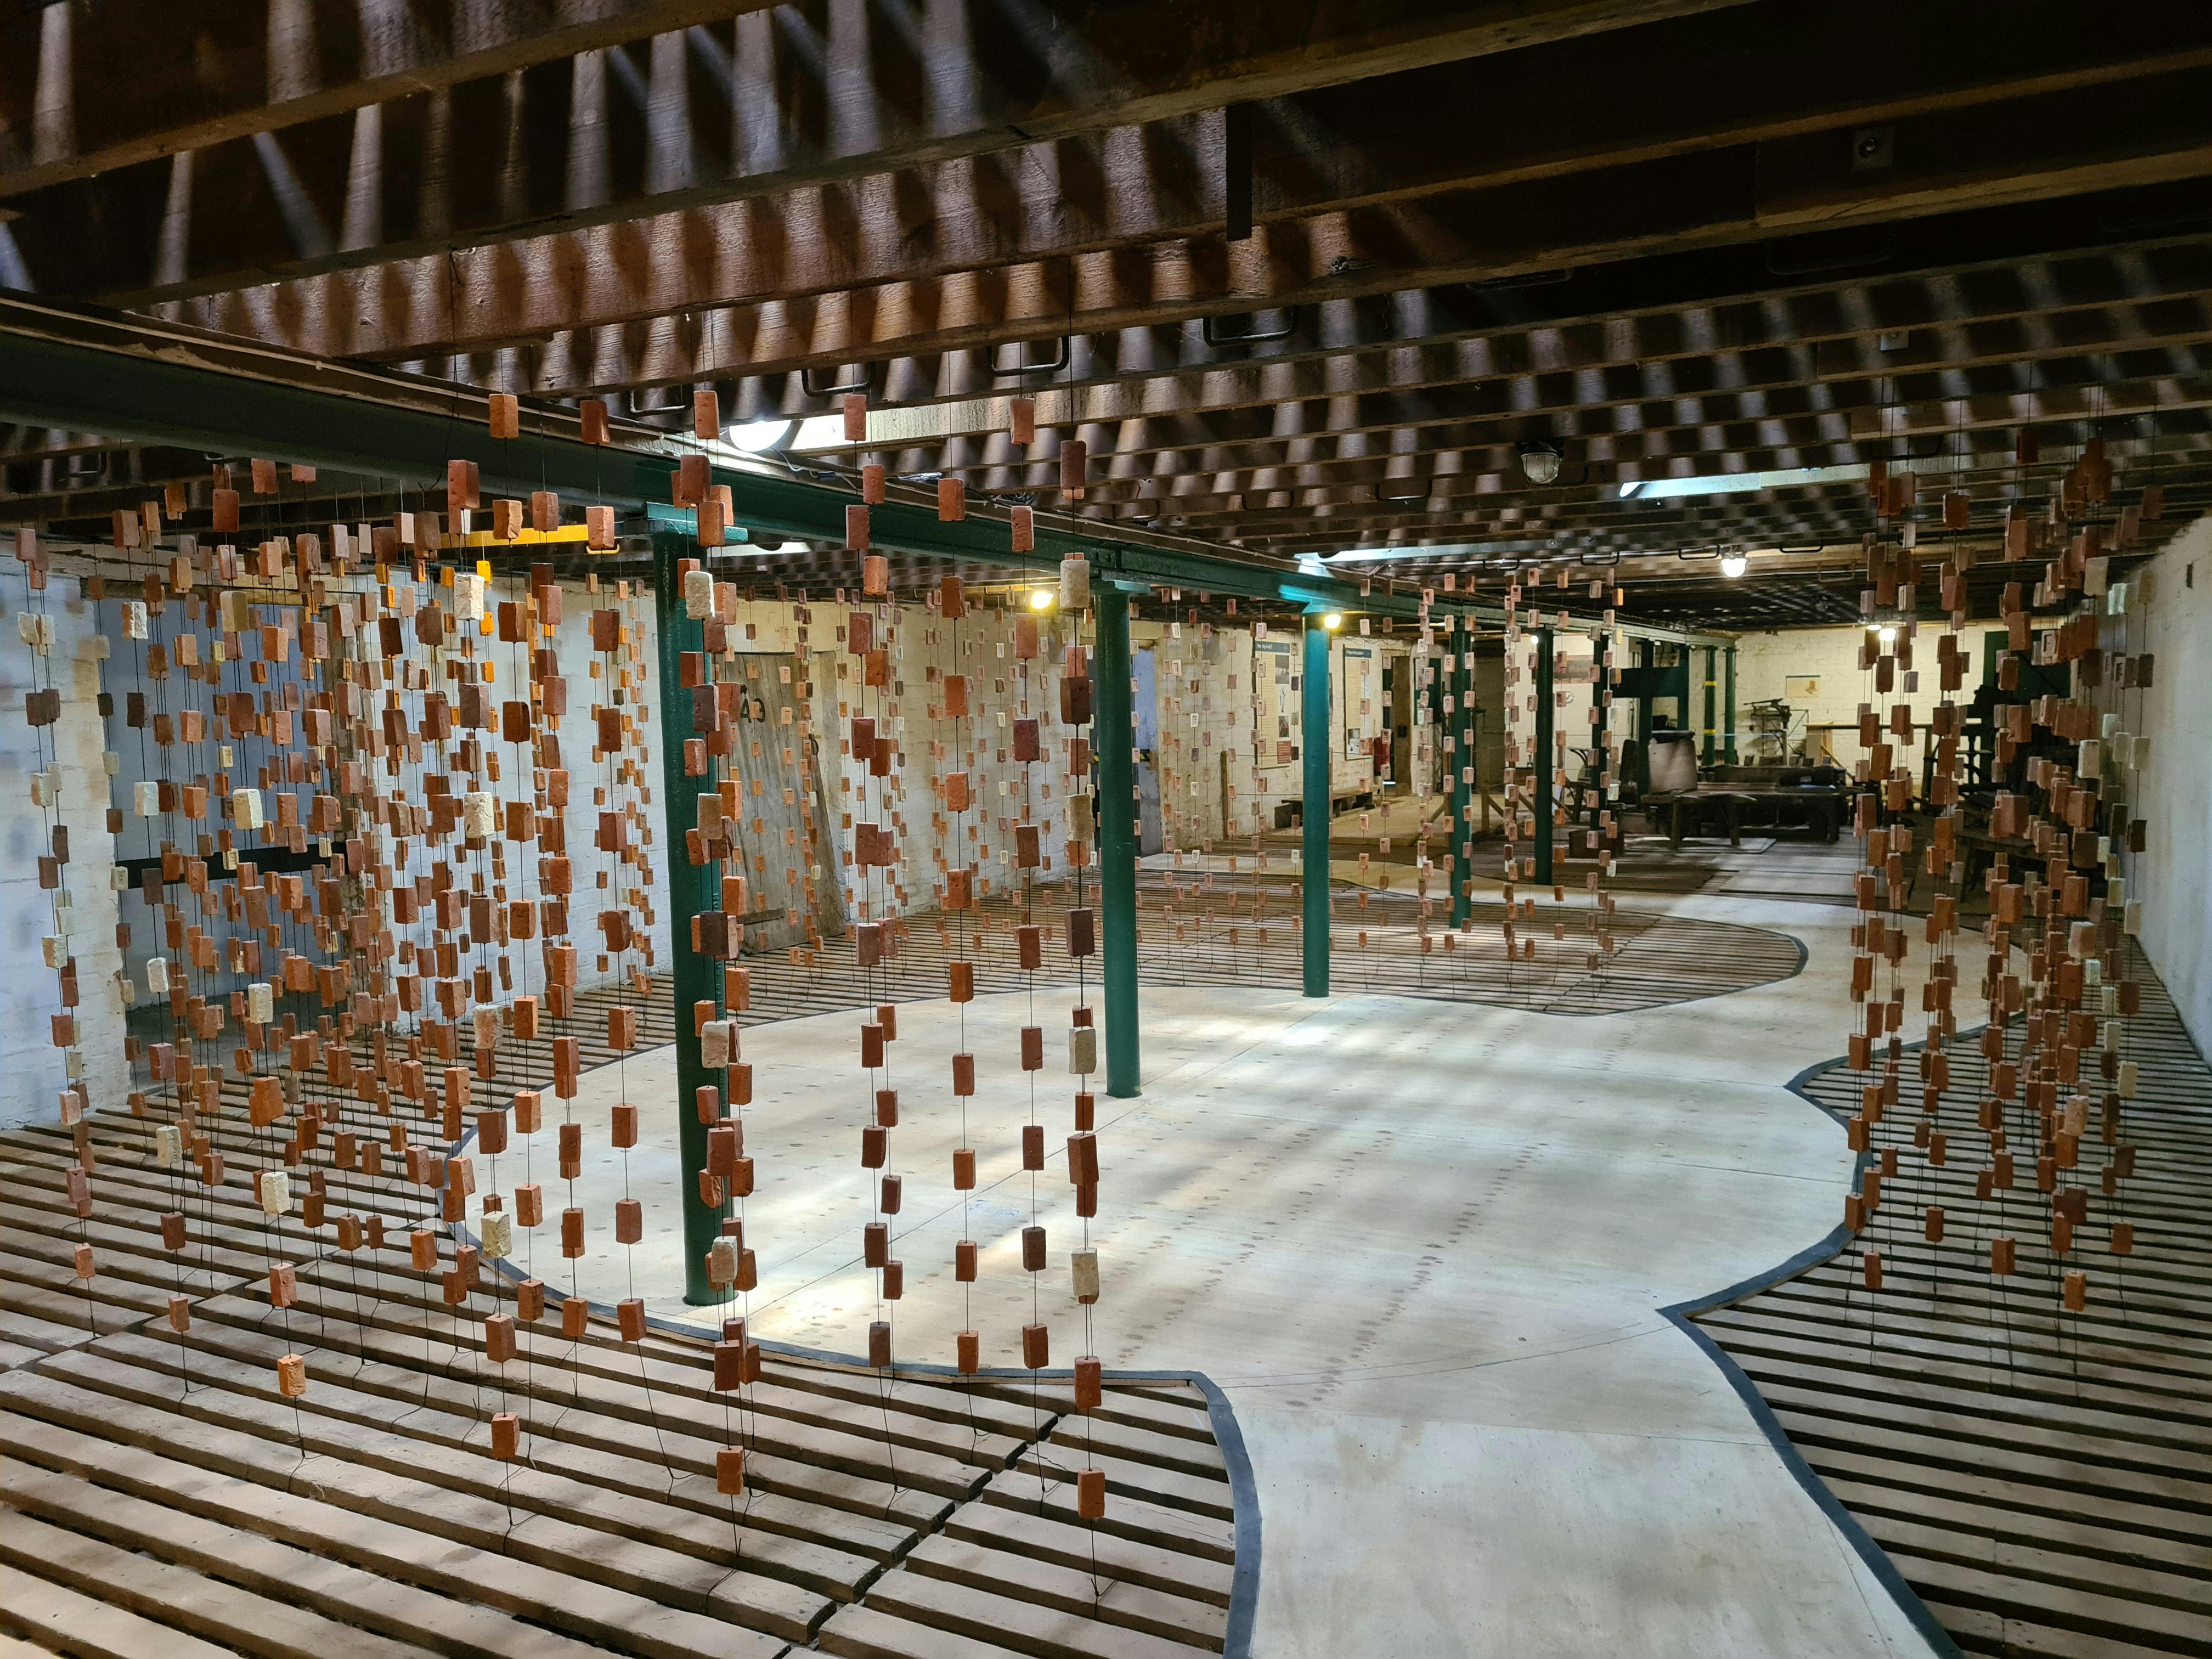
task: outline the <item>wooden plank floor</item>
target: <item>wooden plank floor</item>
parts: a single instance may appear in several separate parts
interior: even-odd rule
[[[226,1111],[202,1122],[230,1166],[222,1186],[156,1164],[151,1119],[96,1113],[78,1126],[0,1133],[0,1650],[169,1659],[205,1653],[402,1656],[775,1656],[796,1650],[897,1659],[1182,1659],[1224,1650],[1235,1572],[1235,1500],[1203,1395],[1188,1382],[1114,1383],[1100,1413],[1076,1416],[1065,1380],[882,1374],[816,1358],[770,1354],[763,1379],[737,1395],[715,1393],[708,1344],[656,1330],[635,1345],[599,1319],[579,1342],[562,1340],[556,1316],[519,1328],[513,1360],[487,1358],[484,1319],[514,1309],[514,1286],[490,1272],[456,1305],[441,1294],[453,1246],[441,1232],[436,1270],[410,1267],[406,1229],[437,1225],[425,1190],[331,1165],[334,1130],[386,1139],[394,1122],[434,1138],[417,1108],[325,1101],[325,1133],[293,1177],[320,1176],[329,1212],[383,1215],[388,1248],[340,1250],[333,1223],[261,1217],[249,1171],[283,1161],[275,1135],[247,1127],[242,1091],[228,1086]],[[485,1103],[550,1075],[544,1044],[501,1046],[500,1079],[477,1087]],[[1094,1528],[1074,1514],[1074,1471],[1106,1469],[1109,1511]],[[592,993],[566,1025],[599,1063],[610,992]],[[747,1494],[717,1494],[715,1452],[746,1447]],[[303,1355],[311,1385],[296,1401],[278,1391],[276,1359]],[[521,1458],[492,1455],[490,1414],[520,1419]],[[94,1167],[92,1215],[76,1216],[66,1180],[88,1157]],[[647,1000],[643,1043],[673,1036],[664,993]],[[271,1304],[269,1267],[295,1267],[295,1304]],[[185,1216],[186,1248],[163,1249],[162,1214]],[[93,1246],[98,1275],[74,1277],[78,1243]],[[170,1329],[170,1297],[188,1299],[190,1330]]]
[[[1754,1384],[1792,1443],[1965,1652],[2095,1659],[2212,1654],[2212,1077],[2154,977],[2139,958],[2130,971],[2144,983],[2142,1016],[2128,1024],[2126,1054],[2141,1064],[2140,1093],[2125,1108],[2120,1139],[2136,1147],[2136,1174],[2105,1197],[2094,1125],[2072,1178],[2088,1192],[2088,1218],[2063,1261],[2054,1255],[2029,1159],[2024,1194],[1994,1206],[1973,1203],[1976,1157],[1935,1168],[1907,1157],[1863,1239],[1796,1275],[1694,1319]],[[1972,1043],[1957,1048],[1936,1125],[1970,1146],[1985,1067]],[[1838,1116],[1857,1109],[1855,1077],[1838,1063],[1808,1079],[1803,1091]],[[1875,1127],[1875,1142],[1911,1147],[1918,1106],[1911,1101]],[[2069,1267],[2088,1272],[2089,1304],[2081,1314],[2061,1312],[2058,1276]],[[1992,1233],[2016,1238],[2019,1273],[2000,1279],[1986,1270]],[[1871,1293],[1861,1284],[1860,1250],[1881,1250],[1886,1287]],[[2112,1221],[2124,1218],[2136,1229],[2134,1254],[2115,1257],[2106,1248]],[[1947,1208],[1943,1242],[1926,1243],[1921,1217],[1930,1202]]]

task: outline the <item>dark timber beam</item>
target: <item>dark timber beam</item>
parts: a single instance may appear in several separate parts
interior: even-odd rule
[[[811,0],[781,7],[598,3],[596,9],[663,15],[621,36],[653,41],[603,59],[589,53],[527,76],[506,62],[434,82],[457,97],[392,102],[328,92],[344,115],[289,131],[276,158],[262,125],[239,128],[258,137],[196,154],[187,174],[102,183],[99,197],[55,195],[30,211],[76,235],[94,228],[127,198],[127,222],[149,232],[180,205],[235,225],[156,265],[157,235],[137,234],[135,249],[103,238],[66,290],[81,295],[198,292],[259,271],[295,273],[361,263],[368,248],[419,252],[852,179],[1114,127],[1188,119],[1231,102],[1288,96],[1322,87],[1673,17],[1736,8],[1744,0]],[[358,234],[300,239],[282,197],[289,188],[325,227],[351,221]],[[236,219],[242,197],[260,209],[247,224]],[[112,275],[83,286],[106,258]]]
[[[951,471],[984,491],[1055,490],[1060,441],[1080,436],[1098,471],[1093,486],[1103,501],[1142,484],[1162,497],[1370,483],[1397,496],[1429,493],[1418,486],[1436,479],[1445,492],[1466,489],[1468,476],[1514,471],[1518,442],[1544,437],[1561,449],[1569,478],[1651,478],[1697,473],[1700,457],[1719,462],[1704,471],[1759,471],[1862,459],[1856,447],[1883,434],[1930,430],[1923,418],[1900,428],[1884,411],[1977,400],[1999,411],[1996,423],[2079,419],[2087,388],[2113,386],[2131,408],[2159,404],[2141,387],[2212,371],[2212,328],[2202,323],[2153,350],[1995,361],[1972,374],[1899,372],[1819,383],[1806,380],[1768,385],[1747,364],[1745,390],[1565,402],[1568,389],[1593,392],[1584,377],[1512,377],[1422,392],[1321,399],[1197,416],[1085,420],[1061,428],[1040,424],[1036,442],[1018,450],[1003,428],[933,445],[854,447],[900,476]],[[2140,364],[2164,371],[2152,382],[2133,372]]]
[[[169,0],[78,0],[77,3],[17,6],[0,33],[0,198],[10,198],[211,146],[263,135],[434,89],[493,76],[771,6],[775,0],[452,0],[434,6],[410,0],[223,0],[214,5]]]
[[[1686,419],[1762,419],[1880,399],[1886,383],[2019,371],[2036,385],[2060,384],[2075,376],[2124,377],[2166,352],[2191,352],[2212,342],[2212,296],[2192,291],[2155,303],[2133,301],[1960,320],[1890,333],[1868,322],[1865,334],[1673,356],[1698,344],[1679,330],[1634,329],[1632,361],[1544,364],[1539,339],[1521,332],[1435,345],[1423,343],[1274,365],[1224,362],[1215,369],[1097,385],[1077,393],[1043,386],[1032,399],[1039,432],[1081,423],[1095,456],[1103,453],[1096,433],[1144,432],[1144,444],[1184,448],[1272,437],[1374,431],[1486,416],[1527,418],[1541,435],[1584,437],[1613,428],[1648,430],[1651,407],[1681,410]],[[963,454],[961,465],[993,465],[1009,418],[1006,398],[870,410],[866,440],[848,443],[837,428],[800,447],[808,456],[883,452],[903,459]]]
[[[2172,300],[2205,290],[2212,253],[2201,232],[2212,219],[2212,186],[2194,179],[2180,185],[1951,214],[1875,228],[1635,258],[1547,272],[1525,280],[1392,289],[1228,317],[1218,331],[1193,318],[1101,333],[1076,333],[1040,346],[979,346],[868,360],[872,394],[881,404],[920,405],[1028,387],[1047,399],[1081,394],[1111,386],[1164,414],[1176,406],[1159,381],[1201,382],[1227,403],[1250,401],[1255,374],[1286,388],[1272,403],[1298,393],[1285,375],[1322,376],[1322,392],[1360,390],[1377,362],[1407,363],[1417,384],[1646,364],[1691,376],[1734,374],[1723,353],[1814,345],[1817,378],[1880,364],[1918,349],[1916,331],[1992,323],[2022,329],[2051,311]],[[669,336],[651,327],[601,331],[586,360],[517,349],[430,362],[433,373],[495,389],[559,397],[679,382]],[[737,369],[711,376],[732,420],[822,412],[828,402],[803,386],[800,371]],[[1052,368],[1019,372],[1024,355]]]
[[[1151,325],[1425,285],[1526,277],[1583,263],[1893,222],[1995,204],[2029,202],[2212,175],[2212,68],[1895,123],[1896,164],[1869,172],[1853,167],[1847,130],[1599,169],[1563,179],[1445,190],[1403,205],[1388,204],[1261,225],[1240,244],[1211,235],[1096,250],[815,293],[795,282],[788,264],[721,242],[702,247],[680,295],[654,283],[655,261],[616,237],[604,257],[536,282],[511,246],[288,289],[255,289],[207,304],[194,320],[314,354],[402,359],[526,343],[538,346],[539,387],[702,380]]]

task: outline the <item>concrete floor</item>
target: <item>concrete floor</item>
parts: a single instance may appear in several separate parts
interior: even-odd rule
[[[1228,1391],[1249,1445],[1266,1527],[1256,1656],[1856,1656],[1925,1653],[1926,1646],[1780,1462],[1713,1363],[1655,1311],[1752,1275],[1818,1239],[1838,1218],[1850,1163],[1840,1129],[1781,1085],[1843,1046],[1848,909],[1697,896],[1649,906],[1795,932],[1811,949],[1808,971],[1783,983],[1668,1011],[1573,1019],[1446,1003],[1182,990],[1144,998],[1145,1095],[1101,1105],[1103,1295],[1090,1347],[1113,1366],[1203,1370]],[[900,1358],[950,1364],[956,1328],[981,1329],[987,1364],[1013,1364],[1034,1291],[1061,1365],[1085,1349],[1065,1265],[1078,1225],[1057,1152],[1070,1121],[1071,1079],[1041,1073],[1037,1112],[1055,1155],[1034,1197],[1054,1253],[1035,1287],[1019,1270],[1018,1235],[1032,1206],[1017,1146],[1028,1094],[1014,1059],[1024,1000],[1000,996],[968,1006],[966,1041],[983,1074],[968,1116],[983,1182],[964,1216],[949,1177],[959,1119],[948,1080],[959,1014],[951,1005],[902,1006],[891,1061],[905,1118],[893,1141],[908,1190],[896,1243],[909,1288],[896,1311]],[[763,1276],[749,1313],[763,1338],[856,1352],[877,1305],[858,1256],[869,1190],[857,1156],[867,1104],[855,1014],[749,1031],[758,1097],[746,1121],[761,1184],[747,1215]],[[611,1210],[626,1176],[605,1131],[615,1100],[648,1102],[647,1143],[628,1156],[628,1190],[662,1196],[675,1182],[672,1059],[665,1049],[592,1076],[576,1105],[592,1152],[579,1192],[594,1227],[579,1285],[597,1300],[641,1293],[659,1315],[714,1318],[683,1306],[674,1204],[649,1205],[647,1243],[625,1254],[611,1243]],[[984,1244],[981,1281],[963,1298],[950,1264],[959,1237]],[[1036,1012],[1058,1054],[1069,996],[1050,994]],[[550,1231],[528,1242],[548,1279],[563,1281]],[[487,1186],[524,1180],[511,1153]]]

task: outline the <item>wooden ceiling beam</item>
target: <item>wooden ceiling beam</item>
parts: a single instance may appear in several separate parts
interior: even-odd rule
[[[1756,472],[1899,459],[1916,440],[1976,456],[2008,454],[2021,429],[2037,429],[2055,451],[2089,431],[2153,438],[2193,428],[2212,382],[2212,355],[2200,351],[2177,357],[2160,378],[2128,383],[2091,375],[2054,386],[2046,374],[2021,374],[2016,388],[1973,398],[1886,407],[1871,399],[1796,416],[1772,410],[1753,419],[1707,418],[1648,424],[1601,437],[1559,441],[1570,489],[1613,493],[1620,481]],[[1078,428],[1092,454],[1091,494],[1105,500],[1137,491],[1170,503],[1196,495],[1224,495],[1358,486],[1384,499],[1431,501],[1497,486],[1472,481],[1504,478],[1518,489],[1519,421],[1459,422],[1348,432],[1349,416],[1332,410],[1315,416],[1304,435],[1230,435],[1176,449],[1176,422],[1087,423]],[[980,450],[963,445],[877,453],[897,477],[958,473],[974,493],[1058,493],[1058,433],[1041,430],[1037,446],[1017,453],[1000,434]]]
[[[688,272],[616,238],[599,259],[536,273],[513,245],[198,301],[190,320],[317,354],[396,359],[529,343],[538,390],[682,382],[1124,328],[1428,285],[1530,276],[1582,263],[1729,243],[2205,176],[2212,166],[2212,69],[2191,70],[1896,123],[1897,165],[1855,171],[1844,130],[1496,187],[1454,188],[1417,199],[1275,222],[1233,244],[1211,234],[806,294],[793,258],[811,259],[825,283],[870,256],[818,227],[769,216],[750,239],[720,238],[695,249]]]
[[[396,98],[388,76],[375,98],[340,85],[319,92],[327,118],[286,132],[277,156],[251,110],[234,112],[232,142],[198,148],[189,165],[25,200],[24,212],[50,231],[30,260],[44,290],[136,303],[557,229],[561,231],[945,162],[1019,145],[1050,143],[1109,128],[1186,122],[1229,103],[1288,98],[1335,84],[1740,6],[1748,0],[1370,0],[1349,8],[1324,0],[1052,0],[811,1],[785,6],[567,0],[565,10],[592,14],[599,47],[638,43],[620,57],[477,53],[476,74],[435,74],[396,91],[460,90],[458,98]],[[1195,129],[1217,152],[1206,173],[1220,222],[1218,116],[1206,114]],[[212,221],[211,234],[163,238],[181,216]],[[345,234],[301,239],[303,216]],[[505,0],[505,10],[555,11],[544,0]],[[2083,40],[2087,64],[2112,58]]]
[[[1573,404],[1549,403],[1532,382],[1511,380],[1407,394],[1381,394],[1182,417],[1084,422],[1063,428],[1040,424],[1036,443],[1017,452],[1003,429],[939,444],[863,449],[897,474],[955,471],[979,488],[1054,488],[1061,435],[1084,439],[1097,471],[1109,477],[1390,462],[1420,477],[1477,449],[1510,455],[1519,442],[1541,439],[1559,449],[1569,471],[1593,467],[1607,481],[1681,476],[1723,469],[1697,461],[1795,450],[1806,458],[1774,465],[1825,465],[1892,453],[1882,439],[1943,429],[1924,414],[1885,434],[1882,411],[1950,408],[1960,388],[1942,382],[1963,379],[1972,398],[2028,397],[2005,405],[2029,423],[2078,421],[2089,404],[2057,401],[2063,392],[2212,369],[2212,333],[2148,354],[2156,374],[2124,377],[2118,358],[2024,359],[1992,365],[1979,377],[1872,378],[1808,386],[1790,382],[1742,392]]]
[[[1507,411],[1528,417],[1528,435],[1571,439],[1600,432],[1609,412],[1671,405],[1722,410],[1718,420],[1754,419],[1759,409],[1803,411],[1815,398],[1843,406],[1862,399],[1858,388],[1881,382],[1911,388],[2017,366],[2039,383],[2095,375],[2142,374],[2148,360],[2212,341],[2212,299],[2194,291],[2143,304],[2128,302],[1944,324],[1890,336],[1882,331],[1681,356],[1638,350],[1632,359],[1584,368],[1538,370],[1528,336],[1508,332],[1480,339],[1406,345],[1275,364],[1231,364],[1069,391],[1045,386],[1032,396],[1040,432],[1076,423],[1109,428],[1140,420],[1172,432],[1183,422],[1206,422],[1206,441],[1224,441],[1226,433],[1282,430],[1285,410],[1304,410],[1297,429],[1311,429],[1322,410],[1334,434]],[[880,450],[909,456],[989,439],[1007,428],[1007,401],[999,397],[945,404],[871,408],[868,439],[848,443],[838,429],[795,452],[825,456]]]
[[[1382,361],[1401,366],[1409,385],[1483,378],[1497,373],[1589,373],[1636,363],[1725,384],[1746,352],[1814,345],[1821,374],[1917,352],[1925,329],[2040,327],[2034,319],[2104,306],[2179,304],[2212,287],[2212,241],[2179,230],[2212,219],[2212,188],[2187,185],[1991,210],[1972,210],[1882,228],[1878,245],[1852,248],[1854,276],[1816,281],[1794,264],[1808,246],[1833,260],[1831,239],[1798,239],[1643,257],[1565,270],[1533,285],[1455,284],[1359,295],[1231,318],[1229,328],[1260,337],[1210,343],[1200,319],[1066,337],[1066,347],[1026,348],[1050,367],[1015,372],[1016,346],[876,359],[867,365],[872,398],[880,405],[926,405],[1023,389],[1047,402],[1080,395],[1085,413],[1105,388],[1161,412],[1175,412],[1168,380],[1204,385],[1222,405],[1359,390],[1358,376]],[[793,369],[656,385],[714,384],[732,420],[823,413],[831,403]],[[588,389],[538,374],[536,356],[510,349],[409,362],[408,368],[489,389],[573,398]],[[599,388],[615,394],[653,395],[641,378]],[[688,397],[670,395],[671,408],[688,409]]]
[[[775,0],[459,0],[433,7],[397,0],[224,0],[221,5],[177,4],[174,0],[102,0],[100,5],[18,6],[0,31],[0,199],[18,198],[229,142],[250,150],[253,137],[437,88],[500,76],[649,36],[770,8]]]
[[[1293,483],[1220,493],[1220,487],[1201,480],[1192,493],[1143,494],[1131,486],[1098,489],[1097,501],[1110,509],[1133,505],[1173,519],[1179,526],[1201,532],[1250,536],[1266,524],[1271,513],[1329,508],[1333,517],[1370,514],[1395,522],[1412,515],[1431,523],[1437,517],[1489,509],[1544,514],[1549,522],[1578,522],[1634,541],[1655,532],[1663,537],[1679,508],[1675,501],[1639,513],[1601,499],[1563,499],[1529,489],[1515,471],[1497,471],[1437,480],[1437,488],[1424,499],[1379,500],[1371,486],[1339,481],[1320,487]],[[1737,498],[1708,497],[1706,501],[1819,500],[1857,500],[1863,525],[1872,527],[1863,489],[1829,488],[1822,495],[1779,489]],[[2000,485],[1956,484],[1986,506],[2010,498]],[[1931,488],[1952,489],[1953,482],[1939,473],[1931,475]]]
[[[1668,516],[1662,520],[1626,526],[1568,516],[1544,509],[1386,515],[1351,507],[1248,509],[1227,529],[1171,512],[1156,513],[1128,505],[1086,514],[1103,521],[1154,525],[1182,533],[1218,534],[1244,550],[1284,555],[1354,549],[1417,552],[1420,544],[1478,546],[1491,540],[1547,548],[1556,555],[1587,550],[1628,555],[1711,546],[1752,549],[1815,543],[1854,550],[1874,523],[1863,495],[1812,502],[1742,502]],[[2167,518],[2184,521],[2202,513],[2212,501],[2212,471],[2161,468],[2156,476],[2167,485]]]

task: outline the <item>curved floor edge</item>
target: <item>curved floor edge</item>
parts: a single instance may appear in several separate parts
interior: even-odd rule
[[[1223,1457],[1233,1500],[1236,1558],[1232,1567],[1231,1597],[1222,1659],[1250,1659],[1250,1643],[1258,1605],[1262,1528],[1255,1478],[1242,1431],[1225,1393],[1204,1372],[1173,1370],[1114,1370],[1103,1373],[1109,1382],[1179,1382],[1195,1387],[1206,1400],[1209,1421]],[[862,1358],[765,1340],[759,1345],[766,1351],[787,1357],[872,1370]],[[991,1368],[973,1374],[991,1380],[1041,1379],[1073,1381],[1073,1370]],[[933,1364],[893,1365],[890,1375],[953,1381],[963,1376],[956,1368]],[[702,1335],[699,1327],[657,1316],[647,1316],[647,1328],[664,1334],[696,1339]],[[477,1242],[464,1224],[449,1223],[446,1229],[457,1243],[471,1246]],[[519,1282],[520,1272],[502,1257],[490,1264],[502,1278]],[[617,1320],[617,1310],[604,1304],[588,1304],[594,1316],[611,1323]],[[568,1296],[548,1285],[545,1297],[553,1306],[566,1304]]]
[[[1820,1239],[1774,1267],[1713,1293],[1662,1308],[1658,1313],[1695,1343],[1727,1381],[1794,1480],[1818,1506],[1941,1659],[1966,1659],[1962,1650],[1930,1612],[1880,1545],[1866,1532],[1802,1455],[1757,1389],[1735,1362],[1694,1323],[1695,1316],[1763,1292],[1843,1253],[1853,1235],[1840,1223]],[[1840,1120],[1808,1092],[1803,1085],[1814,1077],[1844,1061],[1838,1055],[1804,1068],[1784,1086],[1832,1122]],[[1871,1157],[1863,1152],[1855,1159],[1847,1192],[1856,1187]]]

